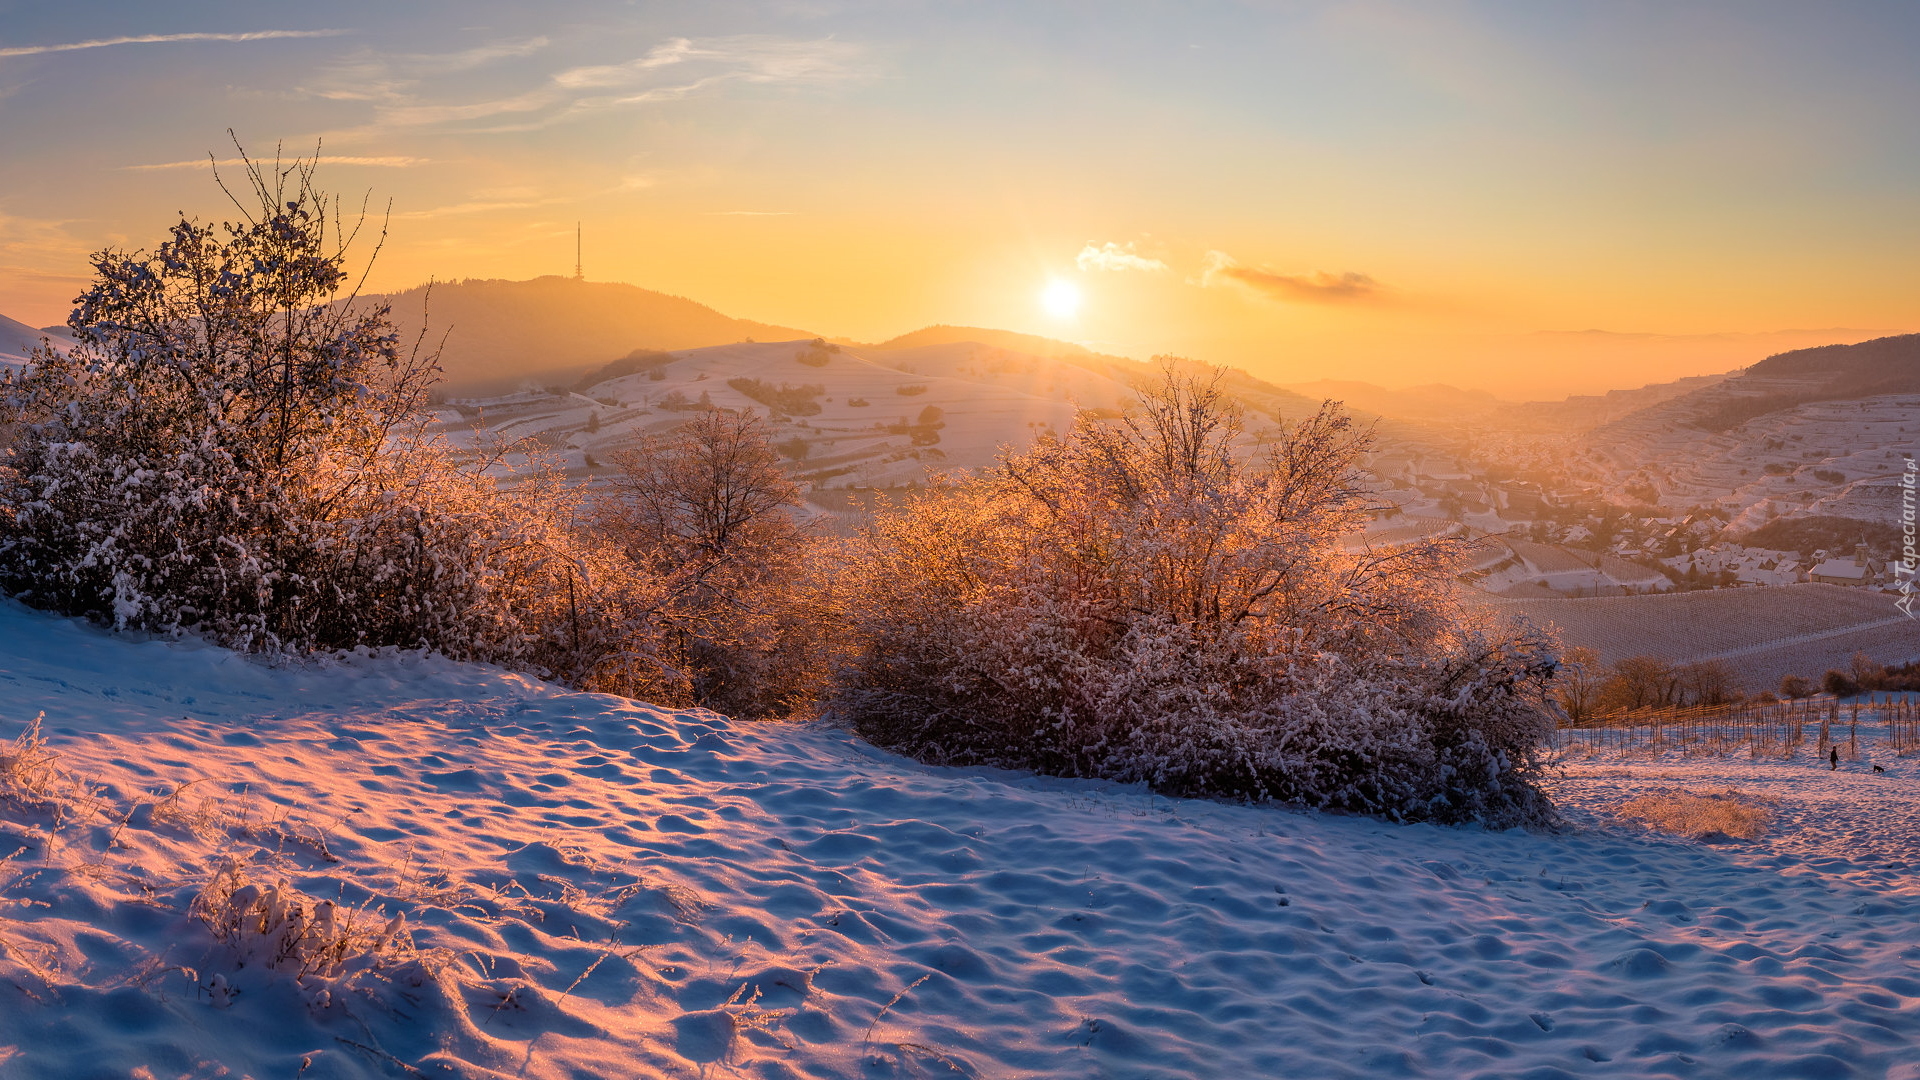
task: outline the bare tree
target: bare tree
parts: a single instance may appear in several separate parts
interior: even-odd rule
[[[1737,680],[1730,666],[1719,660],[1703,660],[1683,665],[1676,669],[1675,674],[1679,694],[1686,704],[1711,706],[1725,704],[1735,699],[1737,692]]]
[[[613,458],[619,470],[593,508],[594,528],[658,583],[659,598],[651,615],[659,624],[658,662],[677,672],[690,702],[740,715],[761,716],[785,712],[809,693],[816,673],[801,655],[819,638],[806,636],[801,622],[809,609],[807,558],[815,540],[792,513],[800,504],[800,487],[784,474],[767,428],[754,414],[713,410]]]
[[[1624,712],[1673,704],[1678,686],[1678,679],[1671,664],[1651,655],[1622,658],[1614,664],[1611,673],[1601,686],[1595,707],[1602,713]]]
[[[787,510],[800,504],[799,486],[784,474],[765,425],[751,412],[737,414],[715,410],[612,457],[620,472],[610,482],[616,497],[604,505],[605,520],[619,528],[634,555],[674,569],[692,562],[706,572],[756,552],[792,546],[800,532]]]
[[[1556,684],[1559,701],[1569,721],[1581,722],[1591,718],[1599,691],[1604,679],[1604,670],[1595,651],[1584,646],[1566,649],[1562,658],[1562,666]]]

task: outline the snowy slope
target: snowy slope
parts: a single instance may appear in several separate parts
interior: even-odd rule
[[[1130,394],[1120,383],[1065,363],[969,345],[941,346],[864,357],[849,351],[834,353],[819,367],[803,363],[808,341],[736,344],[680,351],[655,380],[642,373],[615,377],[568,395],[529,393],[468,402],[464,418],[448,417],[447,432],[458,441],[478,422],[508,439],[532,437],[560,453],[576,475],[588,475],[588,456],[604,468],[621,448],[684,423],[696,413],[662,406],[673,395],[694,404],[704,396],[715,407],[770,413],[767,406],[728,384],[746,377],[773,386],[818,387],[817,412],[771,421],[776,442],[805,444],[806,454],[790,465],[795,475],[819,488],[923,483],[935,472],[992,465],[1003,446],[1026,447],[1041,430],[1066,431],[1078,406],[1116,409]],[[921,429],[914,426],[929,406],[939,412],[938,426]]]
[[[934,474],[992,466],[1006,449],[1025,450],[1042,432],[1067,432],[1080,408],[1111,416],[1136,399],[1130,381],[1150,377],[1154,369],[1124,361],[1079,363],[968,341],[892,349],[843,349],[823,355],[803,341],[741,343],[675,351],[658,369],[606,378],[591,373],[570,391],[558,387],[459,401],[441,411],[441,429],[458,445],[467,445],[480,428],[511,440],[530,439],[553,453],[576,479],[608,475],[612,456],[649,435],[665,432],[691,419],[700,400],[722,409],[751,409],[768,418],[775,442],[791,449],[789,471],[815,491],[924,484]],[[1251,411],[1242,444],[1251,448],[1273,428],[1267,417],[1275,412],[1297,420],[1319,404],[1284,393],[1239,372],[1230,372],[1225,387]],[[784,416],[729,383],[750,378],[768,386],[818,388],[808,408]],[[921,423],[930,407],[938,419]]]
[[[0,602],[0,736],[11,737],[43,709],[50,750],[94,791],[0,814],[0,1077],[60,1077],[1071,1077],[1920,1076],[1920,942],[1912,867],[1885,854],[1916,843],[1910,818],[1884,812],[1920,789],[1915,763],[1890,759],[1886,776],[1740,764],[1742,786],[1777,786],[1814,807],[1872,797],[1849,822],[1893,830],[1874,846],[1823,839],[1818,861],[1791,846],[1705,847],[1606,824],[1624,772],[1655,784],[1666,765],[1586,769],[1562,782],[1587,827],[1558,837],[1416,827],[1157,797],[1133,788],[916,766],[832,731],[668,712],[613,697],[575,694],[494,669],[400,655],[278,671],[195,643],[132,642]],[[238,864],[250,879],[364,910],[366,926],[407,915],[378,965],[302,985],[216,941],[187,907],[216,871]]]
[[[56,346],[72,345],[72,340],[64,330],[39,330],[0,314],[0,366],[17,366],[26,362],[27,356],[46,339]]]

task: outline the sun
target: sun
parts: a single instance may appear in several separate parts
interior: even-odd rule
[[[1061,279],[1052,279],[1040,294],[1041,306],[1053,317],[1061,319],[1070,319],[1076,314],[1082,303],[1081,290],[1074,283]]]

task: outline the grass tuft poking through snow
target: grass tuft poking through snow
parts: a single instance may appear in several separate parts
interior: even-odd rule
[[[237,953],[242,967],[257,963],[271,970],[294,973],[296,981],[337,979],[410,957],[414,953],[404,914],[390,916],[312,898],[283,883],[259,884],[249,880],[245,866],[231,861],[215,873],[191,904],[191,912]]]
[[[20,811],[60,817],[68,807],[69,797],[78,792],[79,786],[59,765],[57,755],[48,749],[40,728],[45,715],[43,711],[0,753],[0,800]]]
[[[1664,792],[1641,796],[1621,805],[1619,814],[1657,829],[1696,839],[1720,837],[1754,840],[1765,834],[1772,817],[1768,798],[1730,788],[1717,792],[1699,793],[1688,791]]]

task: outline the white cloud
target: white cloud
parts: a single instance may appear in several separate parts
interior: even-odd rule
[[[1076,265],[1081,270],[1154,272],[1168,269],[1167,264],[1160,260],[1136,254],[1132,241],[1124,245],[1108,242],[1098,247],[1088,243],[1076,256]]]
[[[265,40],[329,37],[344,35],[351,32],[343,29],[306,30],[277,30],[236,33],[190,33],[132,36],[43,45],[0,48],[0,58],[82,50],[130,44],[146,44],[200,42],[248,42]]]

